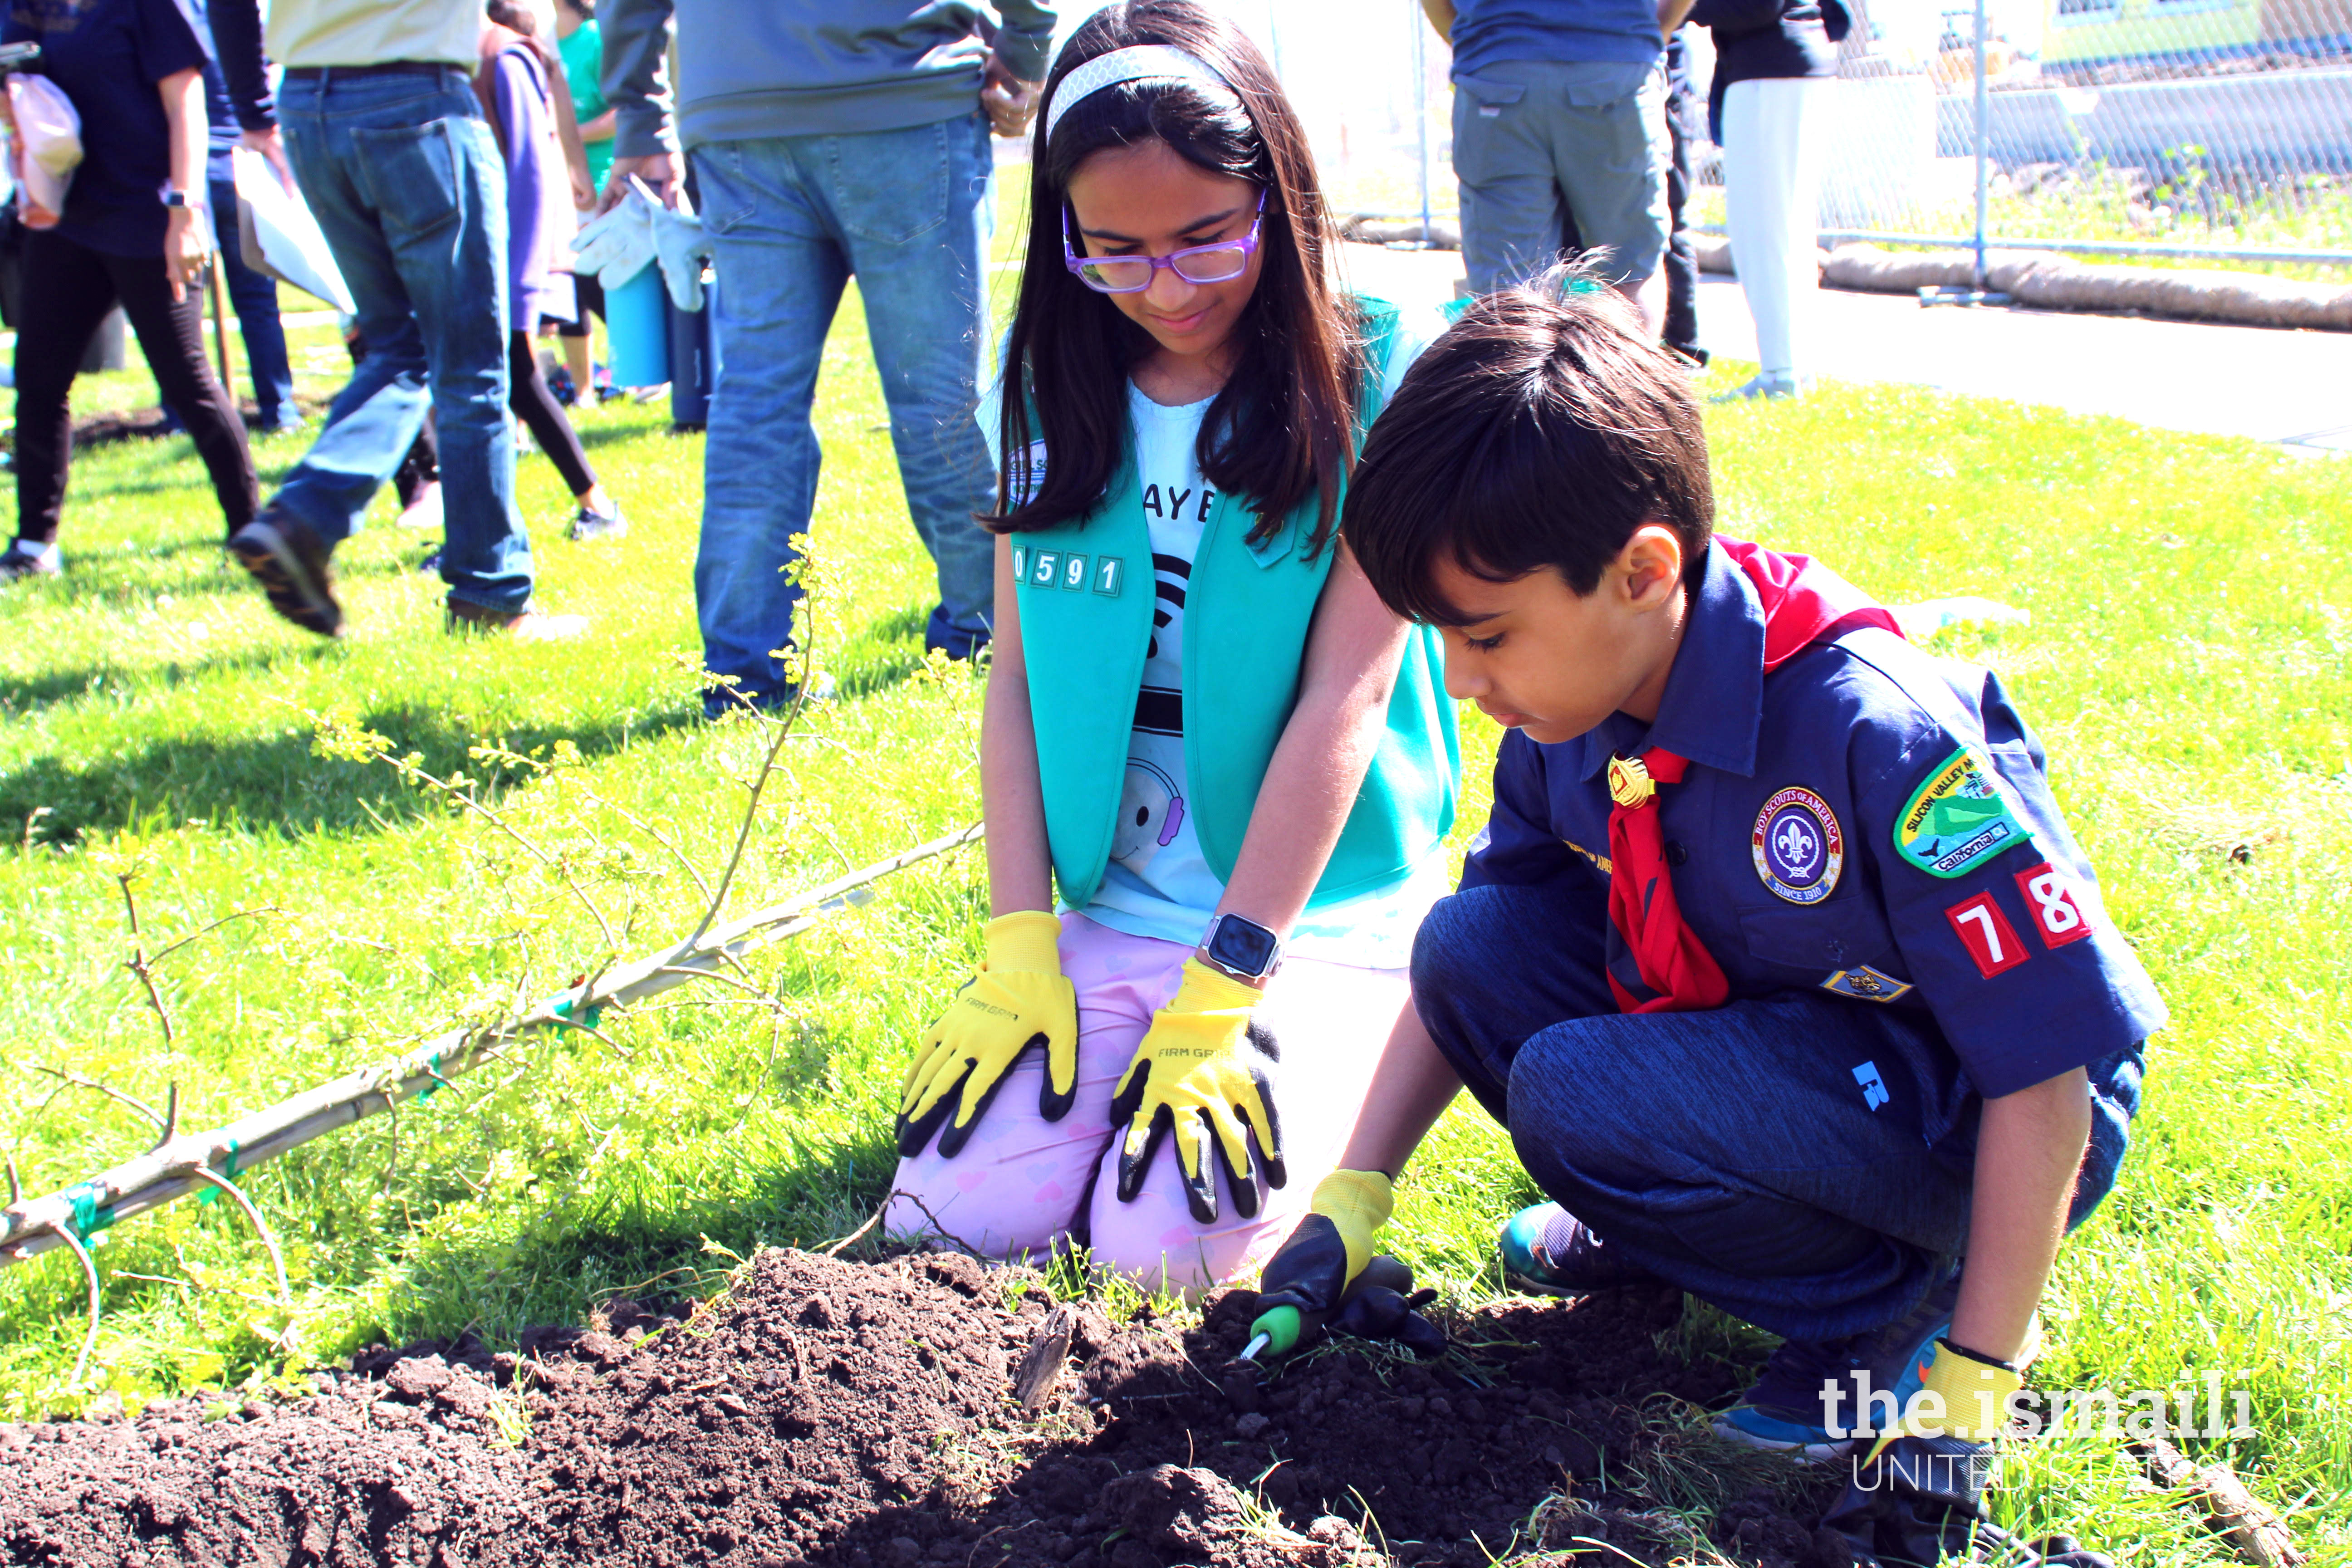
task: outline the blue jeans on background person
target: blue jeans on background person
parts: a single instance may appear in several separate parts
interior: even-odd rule
[[[508,407],[507,195],[504,168],[465,71],[452,66],[435,73],[361,75],[289,73],[278,95],[278,118],[299,184],[353,297],[368,353],[331,407],[318,439],[267,509],[293,518],[331,546],[352,534],[371,498],[402,464],[431,406],[438,442],[446,534],[440,569],[450,599],[503,612],[526,608],[532,592],[531,553],[515,498],[515,450]]]
[[[1979,1098],[1927,1016],[1877,1004],[1795,992],[1701,1012],[1619,1014],[1602,966],[1605,912],[1591,895],[1562,888],[1488,885],[1439,900],[1419,930],[1412,969],[1414,1005],[1433,1039],[1481,1103],[1508,1128],[1520,1160],[1545,1194],[1592,1228],[1611,1251],[1746,1321],[1793,1339],[1832,1340],[1892,1323],[1948,1278],[1968,1238]],[[2069,1225],[2081,1223],[2114,1184],[2139,1096],[2137,1053],[2092,1067],[2094,1121]]]
[[[289,355],[279,313],[276,280],[245,265],[239,242],[236,196],[233,179],[215,179],[208,182],[212,213],[226,288],[236,314],[262,429],[268,431],[300,418],[295,404]]]
[[[929,618],[925,644],[964,658],[986,642],[992,616],[992,541],[972,514],[994,508],[994,468],[972,414],[984,300],[981,211],[992,165],[985,120],[973,116],[880,132],[715,142],[690,152],[717,273],[720,370],[709,417],[704,506],[695,581],[707,668],[754,701],[777,701],[791,691],[775,651],[787,644],[798,594],[781,574],[794,558],[790,536],[809,531],[822,459],[811,412],[824,343],[846,280],[857,278],[910,517],[937,566],[940,603]],[[708,706],[716,713],[730,700],[715,692]]]

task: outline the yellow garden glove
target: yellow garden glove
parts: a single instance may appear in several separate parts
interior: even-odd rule
[[[1882,1434],[1864,1461],[1874,1458],[1890,1444],[1902,1437],[1947,1438],[1975,1445],[1989,1445],[2008,1424],[2007,1401],[2022,1384],[2021,1373],[2009,1365],[1983,1361],[1939,1338],[1929,1350],[1920,1388],[1906,1404],[1901,1425]]]
[[[1341,1169],[1322,1179],[1312,1195],[1310,1211],[1269,1260],[1262,1276],[1260,1308],[1291,1304],[1319,1321],[1337,1312],[1348,1290],[1374,1256],[1374,1236],[1390,1216],[1393,1203],[1391,1182],[1384,1173]]]
[[[1123,1121],[1117,1194],[1121,1202],[1133,1200],[1163,1137],[1172,1131],[1192,1214],[1204,1225],[1219,1215],[1215,1184],[1206,1162],[1213,1144],[1227,1176],[1237,1215],[1246,1219],[1257,1212],[1258,1197],[1248,1137],[1254,1131],[1263,1152],[1268,1184],[1279,1188],[1287,1180],[1265,1064],[1277,1057],[1271,1038],[1250,1013],[1262,999],[1260,992],[1192,958],[1184,963],[1180,988],[1170,1004],[1159,1011],[1115,1092],[1109,1113],[1115,1127]]]
[[[1068,1111],[1076,1097],[1077,1026],[1075,988],[1060,972],[1057,949],[1060,922],[1051,912],[1032,910],[1000,916],[988,923],[983,965],[925,1036],[905,1079],[896,1132],[902,1156],[918,1154],[939,1130],[939,1153],[950,1158],[960,1152],[1016,1059],[1033,1046],[1045,1048],[1046,1070],[1038,1105],[1045,1121],[1057,1121]]]

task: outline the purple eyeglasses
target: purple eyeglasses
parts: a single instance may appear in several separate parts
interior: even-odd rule
[[[1089,288],[1102,293],[1136,293],[1149,289],[1158,269],[1165,268],[1194,285],[1228,281],[1242,275],[1260,242],[1265,193],[1262,188],[1250,230],[1240,238],[1178,249],[1165,256],[1080,257],[1075,252],[1066,205],[1062,215],[1066,268]]]

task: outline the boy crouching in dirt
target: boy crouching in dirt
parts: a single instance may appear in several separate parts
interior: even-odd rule
[[[2095,879],[2049,792],[2042,750],[1989,670],[1937,658],[1906,643],[1891,614],[1810,559],[1717,536],[1703,426],[1683,368],[1643,336],[1613,297],[1559,274],[1474,304],[1411,371],[1370,434],[1346,501],[1345,540],[1389,607],[1444,631],[1446,687],[1505,724],[1489,826],[1417,937],[1412,992],[1342,1166],[1266,1273],[1267,1289],[1332,1300],[1371,1254],[1394,1174],[1462,1083],[1505,1127],[1549,1202],[1514,1215],[1500,1237],[1506,1275],[1518,1288],[1565,1294],[1662,1279],[1786,1339],[1720,1432],[1817,1458],[1885,1449],[1877,1550],[1934,1562],[1937,1531],[1978,1512],[1990,1436],[2035,1345],[2036,1309],[2061,1239],[2113,1186],[2139,1097],[2143,1041],[2166,1017],[2150,980],[2104,911]]]

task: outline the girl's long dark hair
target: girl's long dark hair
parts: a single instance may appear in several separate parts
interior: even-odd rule
[[[1212,67],[1235,91],[1242,108],[1212,100],[1183,82],[1147,81],[1106,89],[1072,106],[1050,139],[1035,147],[1027,252],[1004,360],[999,510],[979,521],[1000,533],[1051,527],[1084,515],[1100,503],[1127,440],[1129,371],[1155,346],[1149,333],[1066,269],[1061,245],[1069,177],[1089,155],[1158,139],[1195,166],[1265,190],[1259,281],[1234,327],[1234,369],[1202,419],[1197,451],[1203,476],[1222,491],[1246,499],[1259,517],[1250,540],[1266,537],[1295,507],[1319,493],[1318,522],[1308,549],[1318,551],[1333,533],[1343,477],[1352,459],[1352,426],[1364,354],[1359,321],[1335,300],[1326,267],[1333,237],[1305,132],[1262,53],[1236,26],[1189,0],[1120,0],[1084,22],[1062,50],[1046,87],[1039,125],[1073,68],[1114,49],[1146,44],[1173,45]],[[1031,444],[1042,439],[1048,459],[1033,473]]]

